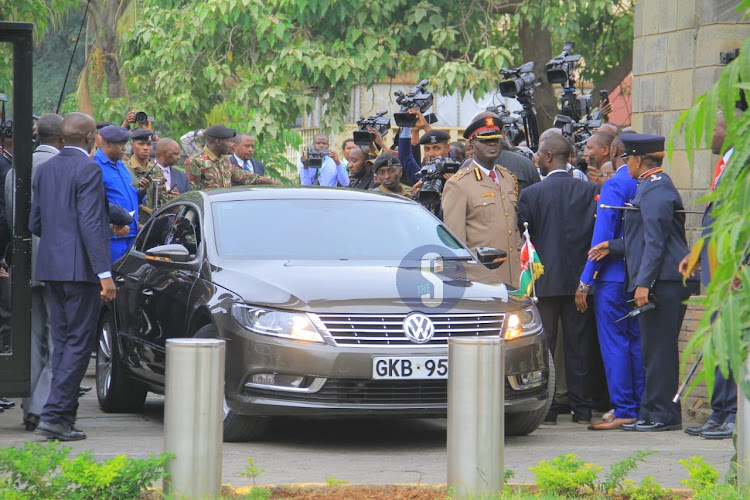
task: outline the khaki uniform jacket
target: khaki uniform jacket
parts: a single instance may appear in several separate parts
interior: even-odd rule
[[[158,178],[161,187],[164,183],[164,179],[160,169],[154,168],[154,163],[150,159],[145,167],[140,166],[132,155],[129,159],[123,158],[123,163],[128,169],[134,181],[134,185],[138,185],[141,180],[149,171],[152,182],[148,189],[143,201],[139,206],[139,223],[142,224],[150,217],[154,210],[154,205],[155,197],[154,192],[156,184],[153,180]]]
[[[507,252],[508,258],[498,271],[503,281],[513,286],[518,286],[520,273],[520,264],[519,251],[522,244],[517,222],[518,187],[516,178],[510,171],[500,166],[496,166],[500,174],[499,185],[482,170],[476,162],[472,161],[469,165],[461,169],[445,183],[442,199],[442,206],[445,224],[473,250],[481,246],[493,247]]]

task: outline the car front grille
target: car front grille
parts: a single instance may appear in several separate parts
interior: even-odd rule
[[[353,346],[416,346],[405,335],[403,325],[406,314],[318,314],[326,328],[338,345]],[[461,337],[498,336],[502,331],[506,314],[449,313],[428,315],[435,327],[435,333],[431,340],[422,345],[432,346],[446,344],[449,338]]]

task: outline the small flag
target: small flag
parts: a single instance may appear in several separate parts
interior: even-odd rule
[[[522,295],[532,295],[535,281],[543,274],[544,268],[532,243],[527,228],[524,232],[524,243],[521,249],[520,258],[520,263],[521,273],[519,283],[519,288],[517,294]]]

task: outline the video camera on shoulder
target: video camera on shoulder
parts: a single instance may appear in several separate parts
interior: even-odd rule
[[[406,94],[399,90],[393,93],[396,97],[396,103],[401,106],[400,112],[394,113],[393,117],[395,122],[398,127],[414,127],[417,117],[406,112],[410,109],[417,108],[423,115],[432,106],[434,98],[432,93],[425,90],[430,80],[424,79],[416,85],[410,93]],[[437,120],[434,114],[425,115],[425,120],[430,124],[435,123]]]
[[[379,132],[382,139],[386,136],[390,128],[390,119],[386,115],[388,110],[384,109],[367,118],[363,116],[356,122],[360,129],[353,132],[353,140],[356,145],[362,147],[368,147],[375,139],[375,134],[367,130],[369,127],[373,128]]]
[[[432,162],[425,164],[420,171],[423,181],[423,183],[418,195],[419,202],[424,205],[434,205],[440,202],[444,184],[443,176],[446,174],[454,174],[459,170],[460,164],[453,162],[448,159],[442,157],[438,157]]]
[[[323,165],[324,158],[330,154],[330,151],[326,150],[317,150],[311,145],[307,154],[307,167],[312,168],[319,168]]]
[[[486,111],[494,113],[500,117],[504,130],[504,134],[508,140],[513,146],[517,146],[521,142],[525,140],[525,136],[524,131],[518,126],[519,117],[509,112],[504,104],[500,104],[495,106],[487,106]]]

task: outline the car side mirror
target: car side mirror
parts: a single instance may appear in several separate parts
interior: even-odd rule
[[[507,254],[506,252],[493,247],[477,247],[476,252],[478,261],[483,264],[489,269],[497,269],[507,260]]]
[[[190,261],[190,253],[182,244],[168,244],[154,247],[146,251],[146,258],[152,260],[182,263]]]

